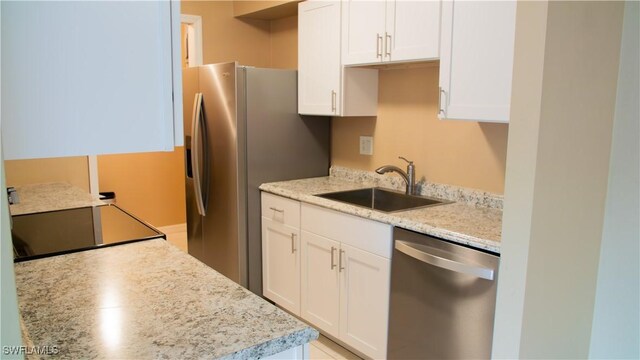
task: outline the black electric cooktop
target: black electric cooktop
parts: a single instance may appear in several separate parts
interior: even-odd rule
[[[164,234],[143,222],[115,205],[110,205],[78,208],[12,216],[12,234],[14,250],[14,261],[18,262],[52,256],[116,245],[155,238],[166,238]]]

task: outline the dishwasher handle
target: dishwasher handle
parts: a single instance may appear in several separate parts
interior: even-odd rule
[[[395,240],[395,249],[407,255],[420,261],[431,265],[449,270],[474,276],[488,280],[494,280],[494,270],[489,268],[480,267],[456,261],[435,255],[428,252],[430,247],[419,244],[412,243],[402,240]]]

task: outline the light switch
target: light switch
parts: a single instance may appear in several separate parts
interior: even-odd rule
[[[373,153],[373,137],[369,136],[360,136],[360,145],[359,147],[360,151],[359,151],[361,155],[372,155]]]

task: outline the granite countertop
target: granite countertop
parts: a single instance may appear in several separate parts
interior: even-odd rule
[[[14,204],[10,205],[10,209],[11,215],[16,215],[75,208],[102,205],[106,204],[95,198],[88,192],[80,188],[67,183],[45,183],[41,184],[35,184],[15,186],[17,192],[20,200],[19,204]]]
[[[15,267],[19,306],[30,343],[36,346],[56,346],[60,356],[67,358],[226,358],[232,359],[265,357],[304,344],[318,337],[317,331],[260,298],[163,240],[149,240],[142,242],[18,263]]]
[[[332,192],[379,186],[398,190],[404,188],[404,183],[399,176],[383,176],[367,172],[333,167],[330,176],[261,184],[260,189],[267,192],[361,217],[378,221],[444,239],[497,253],[500,253],[500,245],[502,218],[502,200],[500,196],[479,191],[440,184],[428,184],[423,181],[419,184],[423,195],[435,197],[456,202],[448,204],[412,210],[389,213],[373,210],[319,197],[314,195]]]

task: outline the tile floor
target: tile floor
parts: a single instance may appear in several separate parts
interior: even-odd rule
[[[330,360],[334,359],[339,360],[360,360],[361,358],[350,352],[344,348],[337,344],[331,340],[321,335],[319,339],[311,342],[309,347],[310,351],[309,359],[314,360]]]
[[[330,360],[334,359],[339,360],[357,360],[362,359],[355,355],[331,340],[321,335],[319,339],[310,343],[310,354],[309,358],[313,360]],[[170,226],[158,227],[159,230],[167,235],[167,241],[184,251],[187,252],[187,241],[186,224],[179,224]]]

